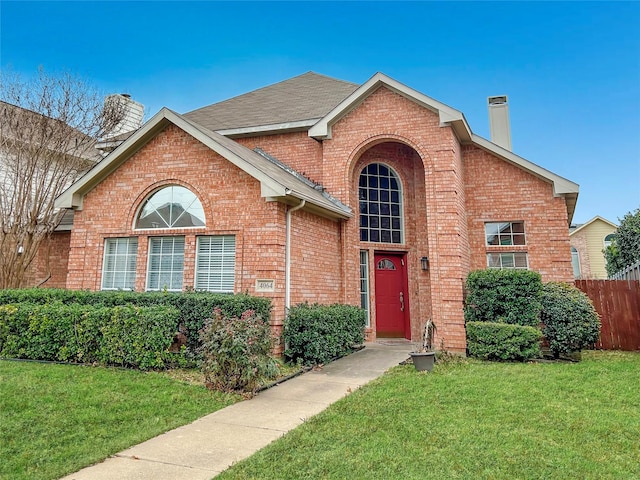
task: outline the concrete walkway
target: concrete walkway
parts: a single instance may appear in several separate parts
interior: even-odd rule
[[[103,462],[70,475],[61,480],[209,480],[233,464],[247,457],[325,409],[331,404],[384,373],[388,369],[407,359],[411,344],[406,341],[383,341],[368,343],[364,349],[330,364],[319,370],[306,373],[260,393],[254,398],[230,406],[121,452]]]

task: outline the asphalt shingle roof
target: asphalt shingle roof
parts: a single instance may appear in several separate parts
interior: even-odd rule
[[[359,85],[310,72],[206,107],[186,113],[184,117],[213,131],[220,130],[261,126],[286,123],[320,118],[324,116],[343,100],[357,89]]]

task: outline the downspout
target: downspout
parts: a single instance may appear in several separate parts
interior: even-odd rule
[[[286,230],[285,253],[285,318],[288,314],[290,307],[290,291],[291,287],[290,283],[291,257],[290,248],[291,250],[291,214],[296,211],[304,207],[307,201],[303,199],[300,204],[287,210],[286,217]]]

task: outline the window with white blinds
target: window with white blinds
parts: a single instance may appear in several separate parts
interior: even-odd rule
[[[109,238],[105,239],[105,245],[103,262],[102,281],[102,290],[133,290],[135,287],[135,279],[137,260],[138,239],[134,237],[132,238]]]
[[[197,239],[197,246],[195,280],[194,288],[197,290],[204,290],[214,292],[234,293],[235,279],[235,236],[231,235],[221,235],[219,236],[199,236]]]
[[[181,291],[183,286],[184,252],[185,240],[183,236],[173,236],[169,237],[151,237],[149,240],[148,261],[147,278],[147,290],[156,290]]]

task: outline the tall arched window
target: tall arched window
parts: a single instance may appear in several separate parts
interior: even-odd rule
[[[359,183],[360,240],[366,242],[392,243],[399,244],[403,241],[402,203],[402,194],[399,180],[397,174],[390,168],[382,164],[374,163],[365,167],[360,174]]]
[[[176,228],[197,227],[205,225],[205,218],[203,208],[201,203],[195,194],[188,189],[178,185],[170,185],[159,190],[154,193],[145,201],[136,221],[136,228],[142,229],[155,228]]]

